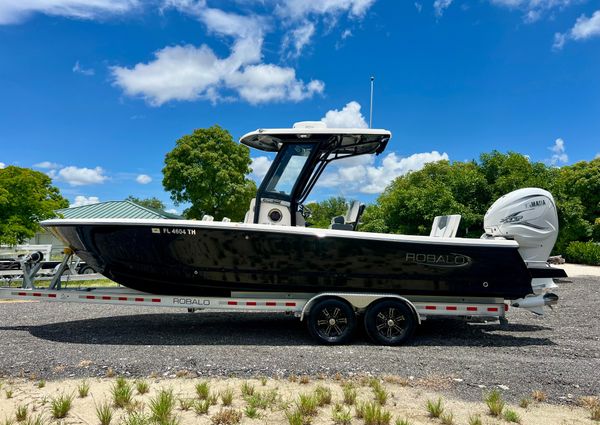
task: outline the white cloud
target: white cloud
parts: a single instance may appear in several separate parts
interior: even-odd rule
[[[60,164],[48,161],[42,161],[44,162],[37,163],[33,165],[34,167],[44,169],[56,169],[61,167],[61,165]]]
[[[309,44],[311,38],[315,32],[315,27],[313,23],[309,22],[305,22],[304,24],[296,28],[284,36],[282,47],[284,51],[288,50],[288,57],[299,57],[304,47]]]
[[[323,122],[330,128],[367,128],[368,126],[364,117],[361,113],[361,105],[355,101],[351,101],[342,108],[342,110],[329,110],[321,120]]]
[[[152,178],[148,175],[144,174],[141,174],[136,177],[136,182],[144,185],[149,183],[152,182]]]
[[[343,31],[341,35],[341,39],[344,40],[352,36],[353,34],[351,30],[347,29]]]
[[[263,179],[266,174],[272,163],[272,160],[265,156],[261,156],[257,157],[251,158],[252,162],[250,166],[252,170],[251,176],[255,178],[255,180],[259,181]]]
[[[532,23],[538,21],[545,14],[555,10],[561,10],[571,5],[579,2],[579,0],[489,0],[492,4],[506,8],[519,10],[523,12],[523,20],[527,23]]]
[[[0,2],[0,25],[13,24],[21,23],[35,13],[40,13],[53,16],[61,16],[69,18],[82,19],[95,19],[117,14],[123,14],[132,10],[139,5],[139,0],[19,0],[13,1],[8,0]]]
[[[580,41],[600,36],[600,10],[596,10],[589,18],[583,14],[577,19],[573,27],[567,33],[556,33],[554,37],[553,49],[558,50],[563,48],[566,41],[571,40]]]
[[[0,162],[0,169],[2,169],[6,167],[6,164],[2,162]]]
[[[100,202],[98,197],[94,196],[87,197],[82,195],[79,195],[75,197],[75,201],[68,206],[72,208],[74,207],[78,207],[88,205],[96,204]]]
[[[552,157],[547,161],[551,165],[556,166],[562,163],[563,164],[568,162],[568,156],[566,153],[565,141],[561,138],[557,138],[553,146],[547,148],[553,152]]]
[[[92,169],[88,168],[81,168],[74,166],[69,166],[59,170],[56,176],[57,179],[65,182],[72,186],[78,186],[103,183],[108,177],[104,175],[104,170],[100,167],[96,167]]]
[[[331,171],[326,172],[317,185],[317,187],[338,187],[350,192],[360,192],[370,194],[380,193],[397,177],[422,168],[426,163],[449,159],[447,153],[440,153],[436,151],[419,153],[404,157],[400,157],[393,152],[385,156],[379,165],[375,165],[375,155],[365,155],[345,160],[341,160],[332,163],[333,167]]]
[[[275,12],[281,16],[296,19],[303,19],[309,15],[337,15],[343,13],[348,13],[353,17],[362,17],[376,0],[313,0],[309,1],[303,0],[285,0],[278,4]]]
[[[299,101],[323,92],[324,83],[316,79],[307,83],[297,78],[293,68],[261,63],[263,38],[258,29],[262,18],[243,16],[208,8],[198,10],[193,14],[204,22],[210,30],[216,33],[234,38],[229,57],[219,58],[207,44],[197,47],[190,45],[166,47],[156,52],[153,60],[147,63],[139,63],[132,68],[116,66],[112,68],[114,84],[122,88],[127,95],[143,97],[150,105],[159,106],[172,100],[187,101],[202,99],[208,99],[214,102],[228,97],[228,92],[233,91],[241,98],[253,104],[277,101]]]
[[[95,70],[91,68],[84,68],[80,65],[79,61],[76,61],[75,65],[73,66],[72,70],[74,73],[78,73],[87,76],[92,76],[95,74]]]
[[[423,7],[421,3],[419,2],[414,2],[414,6],[417,11],[418,12],[420,13],[421,12]]]
[[[435,14],[437,17],[441,17],[446,9],[452,4],[453,0],[435,0],[433,5]]]
[[[165,210],[165,212],[173,214],[175,214],[179,215],[179,213],[175,208],[172,208]]]

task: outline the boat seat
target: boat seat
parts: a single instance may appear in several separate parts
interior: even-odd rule
[[[447,215],[443,216],[435,216],[430,234],[431,237],[437,237],[452,238],[456,236],[457,232],[461,219],[461,215]]]
[[[345,215],[332,218],[329,228],[335,230],[356,230],[357,226],[366,206],[358,201],[353,201],[350,205]]]

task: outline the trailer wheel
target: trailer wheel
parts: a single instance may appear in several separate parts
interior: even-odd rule
[[[415,317],[413,311],[403,301],[389,300],[385,300],[375,303],[367,309],[364,319],[365,330],[372,341],[382,345],[399,345],[403,343],[411,337],[416,327]]]
[[[352,307],[346,302],[342,300],[334,298],[328,298],[317,302],[310,310],[307,322],[308,329],[311,335],[321,343],[330,345],[347,343],[353,336],[356,326],[356,315]]]

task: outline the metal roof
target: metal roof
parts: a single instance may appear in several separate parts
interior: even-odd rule
[[[182,219],[180,216],[162,211],[142,206],[131,201],[123,200],[125,201],[109,201],[88,205],[57,210],[56,212],[66,219],[94,219],[117,218],[144,219]]]

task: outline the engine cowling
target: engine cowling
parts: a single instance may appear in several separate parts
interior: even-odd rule
[[[554,199],[550,192],[537,188],[525,188],[508,193],[500,198],[489,208],[484,217],[484,227],[487,237],[501,237],[507,239],[513,239],[519,243],[519,253],[526,262],[546,262],[556,241],[558,234],[558,216]]]

